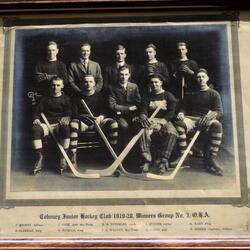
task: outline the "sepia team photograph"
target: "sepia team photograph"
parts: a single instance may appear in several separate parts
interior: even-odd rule
[[[238,81],[234,66],[233,28],[230,22],[182,23],[121,23],[38,26],[19,26],[9,31],[9,53],[11,65],[8,71],[9,86],[6,92],[6,101],[11,103],[8,112],[8,122],[12,125],[7,128],[8,140],[6,147],[8,154],[6,173],[6,199],[35,201],[44,200],[54,200],[81,201],[86,205],[91,199],[93,203],[103,202],[109,204],[140,204],[146,199],[150,202],[159,204],[188,202],[193,203],[202,202],[213,203],[214,198],[230,203],[236,197],[241,197],[241,159],[238,146],[241,140],[240,123],[236,110],[241,109],[236,87]]]

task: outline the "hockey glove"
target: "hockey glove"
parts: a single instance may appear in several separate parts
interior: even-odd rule
[[[137,123],[142,128],[148,128],[149,130],[150,126],[150,122],[145,114],[141,114],[139,117],[135,117],[133,120],[133,122]]]
[[[70,118],[68,117],[62,117],[59,123],[60,123],[60,125],[68,126],[70,121]]]

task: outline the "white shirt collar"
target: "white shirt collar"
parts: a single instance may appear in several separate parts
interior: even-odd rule
[[[117,62],[117,64],[116,62],[117,68],[121,67],[125,65],[125,61],[121,62]]]
[[[159,60],[155,59],[149,62],[147,63],[150,64],[157,63],[158,61]]]
[[[88,65],[89,61],[89,59],[85,60],[81,58],[80,57],[80,62],[84,65]]]
[[[126,90],[127,90],[127,84],[129,83],[123,84],[120,83],[120,86]]]

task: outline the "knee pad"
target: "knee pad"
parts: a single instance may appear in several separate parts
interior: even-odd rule
[[[129,126],[127,122],[121,122],[118,124],[118,128],[123,131],[125,131],[129,129]]]
[[[70,129],[68,125],[60,125],[59,130],[59,137],[62,138],[69,138],[70,136]]]
[[[178,120],[174,122],[175,127],[180,127],[184,129],[186,133],[187,131],[187,127],[184,121]]]
[[[223,129],[222,124],[219,122],[221,121],[216,120],[212,121],[212,122],[209,127],[209,131],[219,133],[221,133]]]
[[[41,126],[39,125],[34,125],[33,124],[32,129],[33,140],[41,139],[43,136],[43,130]]]

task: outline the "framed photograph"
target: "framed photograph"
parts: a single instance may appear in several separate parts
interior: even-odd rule
[[[150,248],[161,247],[236,247],[249,247],[250,220],[248,175],[249,125],[248,48],[250,31],[247,12],[198,11],[191,13],[166,10],[128,11],[122,9],[115,13],[109,10],[78,13],[1,16],[0,51],[1,120],[0,217],[0,246],[41,247],[64,246],[68,248],[109,247],[115,248],[130,247]]]

